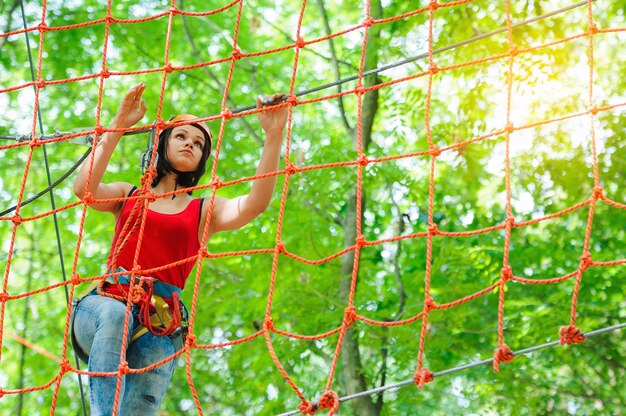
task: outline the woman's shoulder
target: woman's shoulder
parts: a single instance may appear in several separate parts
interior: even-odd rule
[[[218,196],[216,195],[214,198],[214,204],[223,203],[229,200],[229,198]],[[202,197],[199,197],[194,199],[200,200],[204,200],[205,202],[205,204],[210,202],[211,200],[211,196],[206,196]]]
[[[122,197],[127,197],[131,195],[137,188],[137,186],[135,186],[129,183],[125,182],[113,182],[108,185],[113,189],[120,193]]]

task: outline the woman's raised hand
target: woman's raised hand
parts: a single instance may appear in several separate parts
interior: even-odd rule
[[[288,111],[288,106],[284,106],[271,110],[258,113],[258,118],[261,125],[266,134],[272,135],[273,134],[282,134],[287,121]],[[264,106],[271,106],[284,101],[285,94],[273,94],[273,95],[262,100],[261,98],[257,98],[257,108],[260,108]]]
[[[139,83],[131,88],[121,101],[111,127],[120,128],[130,127],[136,124],[140,120],[142,119],[146,112],[146,106],[145,102],[142,98],[142,94],[146,87],[144,83]]]

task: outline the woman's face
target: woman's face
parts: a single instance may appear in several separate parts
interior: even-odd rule
[[[172,167],[181,172],[192,172],[196,170],[203,154],[203,148],[207,145],[204,134],[202,130],[192,125],[176,126],[172,131],[167,144],[167,158]]]

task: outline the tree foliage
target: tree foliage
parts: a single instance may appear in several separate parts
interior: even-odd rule
[[[408,386],[371,397],[378,415],[447,414],[621,414],[626,401],[623,333],[616,332],[595,337],[582,345],[545,349],[502,364],[497,375],[486,365],[439,378],[419,390]],[[427,112],[427,75],[384,87],[377,91],[372,130],[363,149],[369,159],[428,151],[426,114],[436,147],[443,148],[505,128],[506,118],[508,57],[436,73]],[[591,197],[594,185],[590,115],[585,115],[514,131],[510,140],[511,203],[516,223],[555,214]],[[81,278],[102,274],[113,232],[113,218],[89,209],[81,231],[82,204],[14,227],[9,213],[0,223],[5,255],[0,261],[7,292],[13,296],[69,280],[75,260]],[[505,135],[494,136],[442,152],[435,164],[433,219],[440,231],[470,231],[501,224],[506,220]],[[192,65],[231,57],[238,5],[211,16],[173,16],[171,37],[166,39],[169,16],[140,23],[109,25],[105,64],[110,72],[161,69],[167,53],[172,66]],[[192,374],[205,414],[276,414],[297,408],[299,402],[273,363],[262,336],[230,348],[192,350]],[[289,252],[314,261],[344,250],[353,225],[356,166],[341,166],[300,172],[290,176],[280,238]],[[199,345],[247,337],[263,326],[272,267],[272,254],[221,257],[203,261],[194,331]],[[514,56],[510,122],[517,127],[589,110],[589,38],[584,36]],[[59,364],[45,354],[21,346],[16,337],[25,338],[56,358],[61,356],[67,306],[63,287],[4,303],[0,387],[5,390],[44,385],[58,374]],[[414,238],[362,247],[355,306],[357,314],[388,322],[415,316],[424,309],[426,238]],[[363,171],[363,234],[368,242],[428,231],[430,155],[367,164]],[[342,257],[313,267],[280,255],[272,308],[275,327],[298,334],[320,334],[340,326],[348,300],[342,291]],[[158,117],[163,71],[106,78],[101,102],[98,78],[48,85],[39,93],[37,134],[108,124],[123,92],[136,82],[146,82],[147,125]],[[435,372],[491,357],[497,344],[498,294],[497,290],[464,304],[429,314],[424,366]],[[439,305],[471,295],[500,280],[506,234],[503,230],[463,237],[433,237],[430,293]],[[357,96],[351,93],[342,98],[296,106],[293,111],[289,158],[298,168],[356,160]],[[555,218],[512,230],[509,259],[514,275],[539,280],[563,275],[579,268],[588,217],[586,206]],[[559,327],[569,324],[574,278],[558,284],[507,283],[504,309],[505,341],[514,351],[557,339]],[[410,324],[383,328],[357,321],[351,330],[367,389],[413,378],[422,320]],[[97,74],[102,70],[106,22],[72,29],[27,32],[37,74],[37,56],[41,53],[41,76],[46,82]],[[64,141],[32,148],[28,145],[0,150],[0,193],[4,208],[16,204],[30,156],[23,200],[46,186],[65,173],[87,148]],[[226,62],[166,74],[161,113],[164,120],[175,114],[219,115],[230,64]],[[300,52],[293,93],[359,74],[363,28],[304,47]],[[244,2],[236,43],[245,54],[293,45],[301,2],[254,0]],[[289,49],[237,60],[225,105],[232,110],[254,103],[257,95],[291,91],[295,51]],[[584,271],[575,323],[586,332],[625,321],[623,266],[597,267]],[[323,394],[338,336],[316,341],[302,341],[271,335],[280,362],[310,401]],[[506,26],[505,2],[479,1],[435,10],[433,46],[435,50]],[[593,118],[600,182],[606,197],[624,204],[624,106],[598,112]],[[253,176],[263,135],[254,115],[226,120],[216,172],[223,182]],[[368,48],[367,61],[381,67],[428,51],[428,11],[375,26],[377,46]],[[624,32],[597,33],[593,43],[593,105],[600,107],[624,102]],[[359,25],[365,16],[363,1],[318,0],[307,3],[300,36],[307,41]],[[216,235],[209,244],[210,254],[275,247],[283,179],[282,174],[269,210],[242,230]],[[588,22],[586,5],[513,30],[513,42],[522,50],[586,32]],[[600,201],[595,208],[589,249],[595,262],[625,259],[624,211]],[[23,88],[0,94],[0,135],[24,134],[33,131],[34,89]],[[0,90],[31,81],[24,33],[0,38]],[[46,24],[51,28],[105,18],[107,1],[46,1]],[[506,31],[475,42],[437,53],[434,59],[440,68],[509,52]],[[105,179],[138,183],[145,134],[123,138]],[[162,415],[196,415],[182,359],[162,404]],[[49,414],[53,389],[0,397],[0,413]],[[138,19],[170,10],[168,1],[112,1],[111,15],[119,19]],[[624,28],[626,1],[593,3],[593,17],[599,28]],[[77,377],[65,374],[55,414],[82,414]],[[511,1],[512,22],[520,22],[570,4],[569,2]],[[16,1],[0,3],[0,32],[20,30],[22,17]],[[379,73],[376,84],[429,70],[428,58]],[[383,18],[398,16],[429,2],[381,1]],[[178,0],[177,8],[194,12],[221,8],[227,1]],[[52,210],[48,195],[20,208],[20,217],[31,217]],[[70,178],[52,191],[57,208],[75,202]],[[25,19],[30,28],[41,22],[42,3],[26,2]],[[341,397],[351,389],[341,360],[332,387]],[[218,194],[231,197],[247,192],[248,182],[220,189]],[[333,89],[310,93],[300,99],[319,98],[337,91]],[[341,415],[361,414],[347,403],[341,404]],[[191,306],[194,272],[183,297]],[[219,117],[208,124],[217,135],[222,124]],[[341,86],[344,92],[357,86],[354,80]],[[194,193],[209,197],[211,188]]]

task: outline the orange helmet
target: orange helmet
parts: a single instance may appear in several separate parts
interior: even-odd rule
[[[196,121],[192,123],[183,123],[186,124],[190,124],[195,126],[201,129],[205,135],[205,139],[208,141],[209,149],[209,153],[211,148],[212,142],[212,135],[207,125],[204,121]],[[188,114],[182,114],[180,115],[174,116],[169,119],[167,123],[175,123],[197,120],[200,119],[196,116]]]

